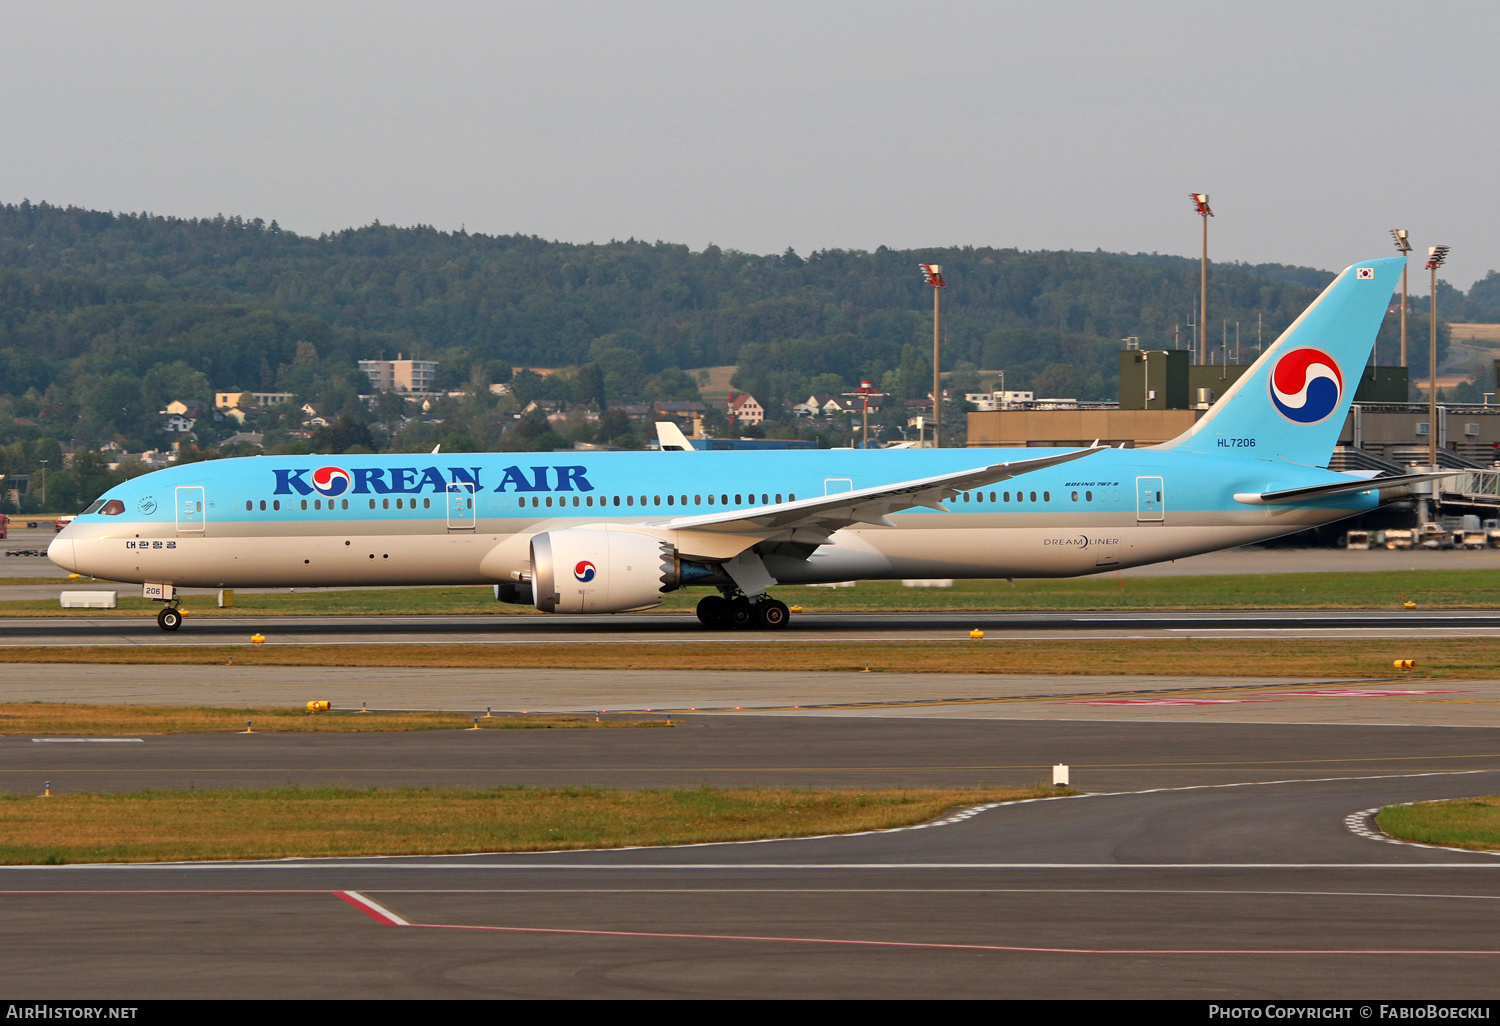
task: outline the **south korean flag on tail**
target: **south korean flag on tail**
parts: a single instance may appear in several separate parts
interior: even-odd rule
[[[1356,278],[1359,280],[1374,280],[1375,276],[1375,270],[1371,267],[1360,267],[1356,269]]]

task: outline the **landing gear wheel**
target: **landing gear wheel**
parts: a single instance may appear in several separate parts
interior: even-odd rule
[[[720,629],[728,626],[729,601],[718,595],[712,595],[703,598],[697,605],[696,614],[701,623],[710,628]]]
[[[745,598],[738,598],[730,601],[727,618],[727,625],[734,629],[744,629],[754,626],[756,622],[756,615],[754,606]]]
[[[756,620],[757,626],[763,629],[777,630],[785,627],[789,621],[790,613],[788,606],[780,601],[773,599],[767,599],[756,606]]]
[[[158,613],[157,620],[160,628],[167,631],[174,631],[180,627],[183,619],[181,612],[174,607],[165,607]]]

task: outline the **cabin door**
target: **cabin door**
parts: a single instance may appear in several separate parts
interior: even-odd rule
[[[1138,523],[1159,523],[1164,521],[1164,485],[1162,477],[1137,477],[1137,489]]]
[[[178,486],[175,490],[176,527],[177,533],[204,533],[206,524],[205,495],[203,486]]]
[[[448,485],[447,496],[447,526],[449,530],[473,530],[476,526],[476,515],[474,485],[469,482],[455,482]]]

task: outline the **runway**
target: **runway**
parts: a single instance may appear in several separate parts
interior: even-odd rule
[[[492,616],[222,616],[189,618],[179,631],[163,632],[151,617],[0,618],[0,646],[60,646],[84,644],[106,646],[159,646],[245,643],[254,632],[264,634],[268,645],[474,644],[681,643],[761,643],[967,640],[971,629],[983,629],[987,640],[1066,638],[1077,640],[1114,640],[1132,638],[1368,638],[1377,632],[1382,638],[1500,637],[1500,610],[1381,610],[1293,611],[1015,612],[1011,611],[851,613],[809,613],[794,615],[788,627],[779,631],[712,631],[704,628],[691,613],[570,616],[499,614]]]
[[[35,996],[682,997],[722,996],[1352,998],[1496,997],[1500,922],[1486,910],[1500,899],[1500,857],[1372,841],[1364,811],[1392,802],[1491,792],[1500,787],[1500,748],[1491,729],[959,722],[706,717],[672,731],[498,732],[413,736],[405,747],[359,748],[367,739],[250,737],[258,755],[224,737],[158,746],[0,744],[7,772],[53,758],[106,760],[59,774],[109,772],[108,760],[136,760],[140,780],[166,781],[173,765],[187,765],[208,780],[313,779],[381,757],[385,782],[576,781],[663,785],[713,775],[715,783],[1031,782],[1051,761],[1070,761],[1087,796],[996,807],[941,825],[839,838],[617,851],[162,866],[36,867],[0,869],[7,915],[0,925],[0,961],[14,990]]]

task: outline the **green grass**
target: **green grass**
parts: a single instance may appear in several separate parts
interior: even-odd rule
[[[1117,578],[1113,575],[1055,580],[1018,580],[1014,587],[1004,581],[956,581],[952,589],[905,588],[898,582],[863,582],[852,588],[781,587],[772,594],[807,611],[1149,610],[1154,609],[1399,608],[1404,596],[1424,608],[1500,608],[1500,574],[1487,570],[1419,570],[1406,571]],[[236,594],[234,608],[219,610],[214,595],[188,596],[183,602],[193,616],[246,615],[385,615],[462,614],[495,616],[538,615],[532,607],[498,604],[487,586],[457,586]],[[60,610],[55,600],[0,602],[0,616],[136,616],[159,608],[159,604],[123,593],[117,610]],[[708,590],[696,589],[667,596],[659,611],[689,611]],[[100,585],[124,592],[134,587]]]
[[[573,849],[714,842],[843,833],[917,824],[958,806],[1073,793],[1061,788],[906,789],[902,790],[685,789],[632,791],[587,788],[407,789],[330,788],[36,795],[0,795],[0,865],[428,854]]]
[[[1482,850],[1500,850],[1500,796],[1481,797],[1390,806],[1381,809],[1377,816],[1377,825],[1390,836],[1409,841]]]

